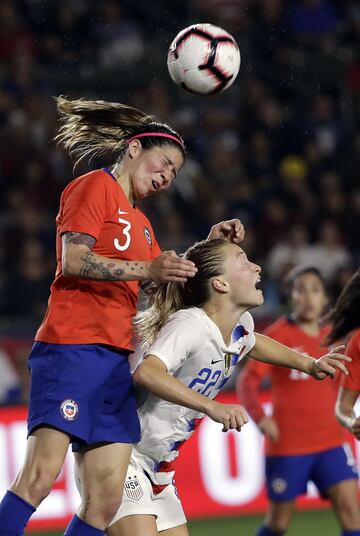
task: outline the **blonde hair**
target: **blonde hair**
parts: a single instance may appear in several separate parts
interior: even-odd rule
[[[60,128],[55,140],[67,150],[71,157],[76,157],[74,168],[82,159],[86,158],[90,160],[107,152],[118,152],[118,161],[122,157],[127,146],[127,140],[137,134],[141,134],[149,130],[175,136],[183,146],[183,141],[179,134],[166,124],[157,122],[155,118],[140,110],[126,104],[96,100],[86,100],[82,98],[75,100],[70,100],[61,96],[56,98],[57,108],[60,115]],[[140,138],[144,148],[174,143],[180,149],[185,157],[185,152],[177,142],[168,138],[157,138],[149,136]]]
[[[184,257],[194,262],[198,270],[195,276],[188,279],[185,284],[173,282],[165,283],[155,282],[150,284],[146,289],[149,299],[148,308],[144,311],[139,312],[134,319],[134,327],[141,344],[146,346],[152,343],[156,336],[171,314],[183,308],[203,306],[210,299],[210,279],[223,274],[223,264],[224,260],[223,249],[226,242],[219,239],[214,240],[206,240],[196,243],[185,252]]]

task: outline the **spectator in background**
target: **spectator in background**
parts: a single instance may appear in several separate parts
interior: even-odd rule
[[[323,273],[325,279],[331,283],[337,271],[342,268],[351,266],[351,257],[349,252],[342,243],[342,237],[337,222],[334,220],[325,220],[320,223],[318,230],[317,239],[315,243],[311,248],[311,255],[313,264]]]
[[[308,264],[311,260],[311,251],[307,229],[304,224],[299,223],[297,224],[293,224],[289,229],[285,239],[277,243],[270,249],[265,266],[265,269],[269,276],[275,281],[280,278],[282,279],[286,276],[290,269],[297,265]]]
[[[295,155],[287,155],[280,161],[279,170],[279,178],[280,182],[278,196],[285,205],[292,215],[293,219],[310,221],[314,210],[314,200],[308,185],[308,170],[306,162],[301,156]]]
[[[13,58],[20,54],[27,53],[31,54],[35,52],[35,45],[33,37],[30,30],[26,25],[16,2],[12,0],[5,0],[0,3],[0,63],[11,62]]]
[[[46,255],[41,242],[35,239],[25,241],[21,251],[21,257],[18,258],[13,269],[10,273],[5,287],[4,304],[4,311],[12,320],[29,317],[35,322],[39,322],[41,320],[47,305],[49,291],[49,287],[53,278],[53,267]]]
[[[289,26],[297,41],[304,46],[307,46],[310,50],[318,45],[320,37],[336,31],[337,17],[332,2],[325,0],[300,0],[290,4],[288,19]]]
[[[3,405],[13,404],[15,402],[17,395],[19,391],[20,380],[13,363],[10,357],[6,351],[0,345],[0,404]]]
[[[94,30],[99,46],[99,61],[102,66],[116,68],[129,62],[136,62],[144,55],[145,47],[140,26],[125,13],[124,8],[120,3],[115,0],[106,0],[101,4],[99,16],[94,23]]]

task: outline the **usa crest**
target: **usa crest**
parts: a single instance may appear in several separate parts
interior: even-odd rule
[[[144,495],[143,490],[139,481],[136,476],[133,478],[129,477],[125,482],[124,485],[124,489],[126,494],[128,498],[138,501]]]
[[[62,414],[63,418],[69,421],[75,420],[77,418],[79,410],[78,407],[77,403],[73,400],[69,399],[63,401],[60,407],[60,413]]]
[[[146,239],[150,246],[151,244],[152,246],[152,240],[150,232],[148,228],[146,227],[144,227],[144,234]]]

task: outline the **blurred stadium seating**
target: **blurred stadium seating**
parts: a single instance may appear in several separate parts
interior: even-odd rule
[[[258,311],[258,317],[276,316],[285,304],[281,278],[296,262],[315,263],[323,270],[335,297],[360,261],[360,128],[360,70],[359,55],[360,13],[357,1],[213,0],[159,0],[155,3],[126,0],[3,0],[0,6],[0,336],[31,337],[43,314],[54,269],[54,223],[61,191],[69,180],[88,169],[85,165],[73,171],[69,158],[53,144],[57,118],[53,98],[56,94],[123,101],[144,109],[173,125],[185,136],[189,160],[170,191],[143,204],[153,222],[161,247],[182,250],[195,240],[205,236],[214,221],[239,216],[248,229],[244,245],[249,257],[262,265],[266,305]],[[232,32],[241,47],[242,63],[239,78],[227,92],[208,98],[189,95],[172,84],[166,70],[167,45],[182,27],[200,21],[212,22]],[[90,163],[94,167],[112,162],[110,155],[107,160]]]

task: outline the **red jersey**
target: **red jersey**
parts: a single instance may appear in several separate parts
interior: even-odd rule
[[[242,402],[248,410],[253,419],[258,422],[264,413],[257,396],[260,384],[265,377],[270,377],[272,390],[273,417],[279,428],[279,439],[276,444],[266,438],[266,455],[298,455],[314,453],[341,445],[343,441],[343,431],[335,417],[334,410],[337,394],[337,383],[329,378],[319,381],[304,373],[296,370],[264,363],[250,359],[239,378],[238,391]],[[329,331],[327,327],[320,329],[318,336],[310,336],[289,319],[281,318],[266,330],[265,334],[293,349],[317,358],[325,354],[328,350],[320,345]]]
[[[349,371],[349,376],[341,376],[341,385],[349,390],[360,391],[360,328],[352,333],[351,337],[348,342],[346,347],[345,354],[352,358],[352,363],[345,363],[347,368]]]
[[[110,172],[103,170],[97,170],[77,178],[66,187],[61,196],[59,212],[56,219],[57,229],[57,267],[54,281],[51,286],[51,292],[45,317],[35,337],[37,341],[59,344],[86,344],[93,343],[104,344],[127,350],[133,350],[133,338],[132,319],[136,312],[139,287],[139,281],[102,281],[62,276],[62,242],[61,235],[66,232],[76,232],[88,234],[97,240],[92,252],[112,259],[150,261],[161,253],[149,221],[141,211],[130,204],[122,189]]]

